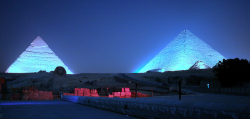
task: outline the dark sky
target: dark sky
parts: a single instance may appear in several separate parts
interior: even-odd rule
[[[75,73],[116,73],[120,72],[127,73],[133,72],[141,68],[147,63],[159,52],[179,34],[186,29],[190,30],[191,32],[227,58],[241,58],[250,60],[250,0],[90,0],[86,1],[82,0],[0,0],[0,72],[4,72],[30,44],[37,36],[41,36],[58,57]]]

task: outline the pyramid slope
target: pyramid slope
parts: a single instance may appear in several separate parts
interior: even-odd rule
[[[61,66],[64,67],[68,75],[69,74],[74,74],[68,68],[61,60],[48,46],[42,39],[42,38],[38,36],[30,45],[17,59],[6,71],[6,73],[31,73],[38,72],[41,70],[43,70],[47,72],[54,71],[57,66]]]
[[[188,30],[185,30],[180,34],[162,50],[145,66],[139,71],[139,73],[143,73],[149,70],[154,69],[161,69],[164,71],[188,70],[197,60],[201,60],[202,61],[207,65],[211,67],[212,67],[217,63],[222,60],[226,58],[223,56],[197,37]]]

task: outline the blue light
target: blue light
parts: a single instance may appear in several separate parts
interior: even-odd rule
[[[143,68],[138,68],[138,69],[133,72],[135,73],[139,73],[139,71]]]
[[[17,59],[6,71],[6,73],[31,73],[38,72],[42,70],[47,72],[54,71],[57,66],[61,66],[64,67],[68,75],[69,74],[74,74],[68,68],[61,60],[48,46],[42,39],[42,38],[38,36],[30,45]]]
[[[170,71],[187,70],[192,66],[199,60],[204,62],[207,66],[212,67],[217,63],[222,60],[226,58],[216,51],[189,31],[185,30],[180,34],[162,50],[139,71],[139,73],[144,73],[150,70],[155,69],[161,69],[164,71]],[[200,67],[203,68],[205,67]]]

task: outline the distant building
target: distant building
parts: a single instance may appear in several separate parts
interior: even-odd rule
[[[37,73],[46,73],[46,71],[45,70],[41,70]]]
[[[151,69],[153,70],[149,70],[145,73],[158,73],[156,72],[161,73],[165,71],[162,69]]]
[[[213,80],[208,81],[210,80],[203,80],[201,81],[200,82],[200,87],[213,88],[220,88],[221,87],[221,83],[219,81]]]

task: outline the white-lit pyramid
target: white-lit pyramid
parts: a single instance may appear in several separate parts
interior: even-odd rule
[[[48,46],[39,35],[30,45],[17,59],[6,71],[6,73],[31,73],[38,72],[42,70],[47,72],[54,71],[57,66],[61,66],[64,67],[68,75],[69,74],[73,74],[68,68],[61,60]]]
[[[172,71],[183,70],[187,70],[199,60],[204,62],[207,66],[213,67],[217,63],[222,60],[226,58],[212,48],[200,39],[193,34],[188,30],[184,30],[171,42],[162,50],[147,64],[138,72],[140,73],[144,73],[148,71],[148,70],[157,69],[161,69],[161,71]]]
[[[207,65],[202,61],[197,61],[194,65],[189,68],[189,70],[203,69],[210,69],[212,68]]]

